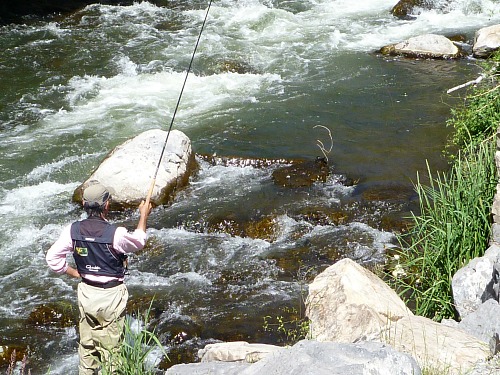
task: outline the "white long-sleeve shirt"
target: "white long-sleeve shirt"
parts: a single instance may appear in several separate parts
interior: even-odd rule
[[[73,242],[71,236],[71,224],[64,228],[58,240],[51,246],[46,255],[46,261],[48,265],[54,272],[62,274],[68,269],[67,256],[73,253]],[[145,232],[140,229],[130,232],[124,227],[117,227],[114,236],[113,243],[113,247],[117,252],[125,254],[135,252],[142,249],[145,245],[147,237]],[[88,274],[81,274],[81,276],[91,281],[102,283],[114,280],[124,280],[120,278]]]

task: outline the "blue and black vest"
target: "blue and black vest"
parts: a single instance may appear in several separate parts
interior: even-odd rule
[[[113,240],[116,229],[115,226],[98,217],[91,217],[87,219],[73,223],[71,227],[71,237],[73,241],[73,254],[79,274],[83,274],[116,277],[120,278],[124,277],[126,270],[124,264],[127,255],[119,253],[113,249]]]

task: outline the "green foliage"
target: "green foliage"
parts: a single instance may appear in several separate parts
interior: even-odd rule
[[[142,315],[137,313],[138,320],[142,326],[138,332],[134,331],[133,326],[133,317],[127,316],[125,320],[125,327],[124,338],[119,353],[112,357],[110,363],[106,363],[102,364],[102,375],[152,375],[156,374],[153,364],[148,363],[148,357],[155,349],[159,349],[168,360],[168,356],[155,333],[147,329],[149,320],[150,308]]]
[[[500,100],[498,80],[498,63],[500,60],[500,54],[496,54],[492,59],[487,62],[483,63],[483,69],[488,73],[483,73],[485,76],[480,86],[475,87],[471,93],[465,98],[462,105],[452,110],[452,117],[447,121],[447,125],[454,128],[449,147],[457,147],[462,150],[470,145],[476,144],[489,137],[497,131],[500,119]]]
[[[490,140],[478,145],[476,149],[458,157],[448,174],[437,174],[434,179],[429,169],[431,180],[430,186],[424,186],[418,181],[415,187],[420,200],[420,215],[413,215],[414,225],[405,238],[401,238],[402,247],[407,249],[400,254],[402,266],[408,277],[396,279],[398,285],[415,304],[416,313],[437,320],[454,317],[455,313],[452,301],[451,284],[453,275],[473,258],[482,255],[487,247],[490,235],[490,212],[496,185],[496,172],[494,160],[494,143]]]
[[[300,340],[308,337],[310,331],[309,320],[300,317],[297,310],[293,308],[284,307],[282,310],[284,314],[289,316],[288,320],[281,315],[274,318],[270,316],[265,316],[264,319],[263,329],[267,332],[276,332],[280,337],[280,341],[287,345],[292,345],[296,343]]]

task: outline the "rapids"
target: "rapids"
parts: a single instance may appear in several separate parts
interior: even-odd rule
[[[128,283],[132,308],[146,306],[154,295],[152,319],[173,362],[193,360],[197,348],[215,340],[240,340],[281,344],[282,336],[263,330],[264,316],[299,315],[308,280],[336,260],[346,256],[370,267],[384,262],[385,249],[394,245],[394,235],[414,205],[412,183],[418,172],[425,174],[427,160],[432,169],[447,168],[441,154],[449,131],[445,122],[462,92],[446,96],[446,90],[476,77],[480,69],[475,60],[437,61],[384,58],[376,53],[381,46],[423,33],[462,34],[470,44],[476,29],[500,22],[500,3],[492,0],[456,0],[444,12],[422,10],[414,21],[397,20],[389,14],[395,0],[220,0],[213,3],[174,126],[189,136],[196,154],[251,159],[312,159],[321,154],[318,143],[331,144],[324,126],[332,133],[333,149],[328,155],[332,172],[329,181],[306,188],[286,188],[275,185],[271,176],[276,164],[263,167],[211,164],[199,157],[200,171],[169,207],[157,207],[149,218],[149,250],[132,257]],[[206,9],[207,2],[179,0],[164,8],[142,1],[130,6],[90,5],[68,16],[0,27],[0,258],[0,345],[29,346],[32,374],[77,374],[77,331],[74,326],[32,326],[28,318],[40,305],[63,302],[76,307],[76,281],[51,273],[45,263],[45,253],[65,225],[82,217],[81,209],[71,202],[72,191],[87,177],[113,147],[145,130],[168,127]],[[136,211],[113,215],[113,221],[133,228],[137,218]],[[344,175],[355,184],[342,184]],[[259,225],[272,230],[258,232]]]

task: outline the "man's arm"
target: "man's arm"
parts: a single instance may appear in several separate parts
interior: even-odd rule
[[[51,247],[48,251],[46,255],[46,261],[49,267],[55,272],[60,274],[65,273],[73,277],[80,277],[78,271],[74,268],[68,265],[66,257],[73,252],[73,247],[70,230],[71,226],[68,226],[63,229],[59,238]]]
[[[139,206],[140,217],[138,222],[137,229],[141,230],[145,232],[146,232],[147,222],[148,217],[152,209],[152,206],[150,202],[147,206],[145,201],[142,201]]]
[[[133,253],[144,248],[146,241],[146,232],[147,220],[152,208],[150,203],[147,207],[144,200],[139,206],[140,217],[136,229],[130,234],[125,227],[117,227],[114,238],[113,245],[114,249],[123,253]]]

